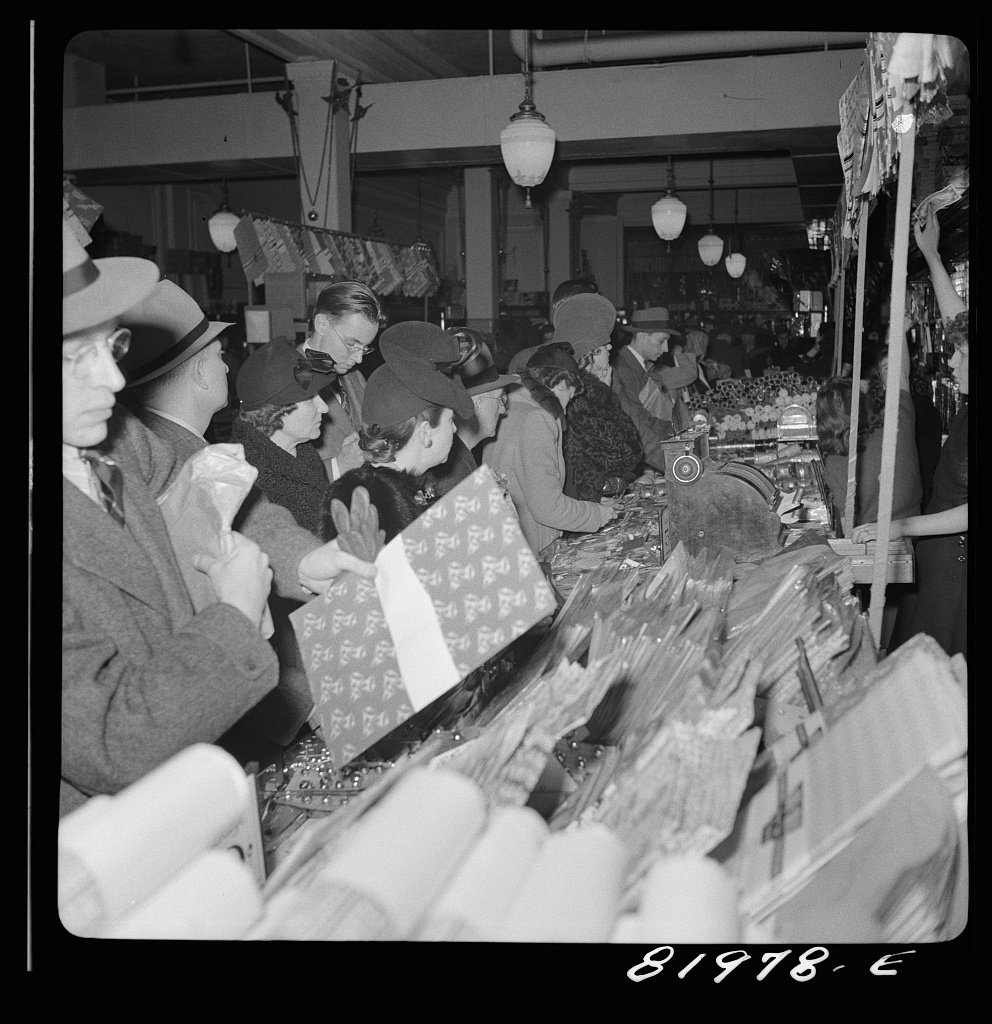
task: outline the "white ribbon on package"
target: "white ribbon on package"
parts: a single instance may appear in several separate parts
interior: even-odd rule
[[[374,563],[378,569],[375,583],[392,639],[403,683],[414,711],[418,711],[460,682],[461,678],[449,651],[430,595],[417,578],[405,554],[402,535],[398,535],[381,550]]]

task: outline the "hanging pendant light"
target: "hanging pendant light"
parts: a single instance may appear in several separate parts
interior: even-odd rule
[[[502,130],[500,138],[501,152],[505,166],[513,182],[526,188],[526,207],[531,208],[530,188],[542,183],[548,172],[553,158],[556,138],[554,130],[546,123],[544,116],[537,111],[532,98],[533,80],[530,64],[530,30],[527,31],[524,72],[525,86],[525,97],[517,112],[511,116],[509,125]]]
[[[228,195],[226,181],[223,181],[223,197],[221,206],[211,217],[208,222],[208,228],[211,240],[215,247],[221,252],[226,253],[233,252],[237,247],[234,231],[240,220],[239,216],[230,211],[228,204]]]
[[[745,256],[734,248],[733,243],[731,247],[731,252],[725,259],[725,266],[730,277],[736,279],[741,277],[746,269],[747,261]],[[738,219],[738,194],[735,188],[735,207],[734,236],[739,246]]]
[[[705,265],[711,267],[716,266],[722,256],[724,243],[722,239],[716,234],[713,227],[714,213],[713,186],[713,162],[711,158],[711,165],[709,182],[710,186],[710,227],[708,233],[698,240],[697,246],[700,258]]]
[[[674,192],[674,179],[671,156],[669,156],[668,180],[665,195],[657,200],[651,207],[651,213],[653,225],[656,232],[661,239],[670,242],[678,237],[682,232],[686,219],[687,207]],[[669,252],[671,248],[669,243]]]

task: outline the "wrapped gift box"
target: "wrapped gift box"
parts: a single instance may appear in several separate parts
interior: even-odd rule
[[[375,561],[379,571],[375,581],[344,573],[329,590],[289,615],[295,630],[327,748],[337,767],[345,764],[458,683],[557,608],[553,592],[521,532],[515,510],[485,465],[459,484],[382,549]]]

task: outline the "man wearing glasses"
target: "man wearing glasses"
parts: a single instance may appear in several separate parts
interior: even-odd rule
[[[314,307],[312,333],[303,346],[303,352],[315,369],[333,372],[338,376],[320,393],[328,407],[317,446],[329,480],[337,479],[345,472],[364,463],[364,455],[358,446],[365,378],[358,366],[372,349],[382,321],[382,310],[374,293],[366,285],[353,281],[342,281],[321,290]]]
[[[228,557],[202,560],[195,566],[209,575],[218,601],[195,613],[156,500],[178,469],[176,454],[115,402],[126,381],[116,363],[130,348],[130,329],[120,327],[120,318],[155,289],[159,270],[151,261],[122,257],[92,261],[64,220],[63,235],[62,463],[63,481],[62,713],[60,815],[68,812],[95,794],[115,794],[193,742],[214,742],[277,684],[277,656],[258,628],[274,576],[278,591],[301,598],[322,591],[345,569],[371,577],[375,568],[311,537],[306,552],[294,562],[268,557],[253,541],[241,536]]]

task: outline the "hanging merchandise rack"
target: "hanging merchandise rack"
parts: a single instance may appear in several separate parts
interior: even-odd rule
[[[409,298],[425,298],[434,295],[441,284],[432,249],[422,244],[407,245],[357,234],[295,223],[242,210],[241,219],[235,231],[239,255],[247,280],[256,286],[264,283],[266,274],[285,273],[303,274],[336,280],[355,280],[365,284],[380,296],[400,294]]]

